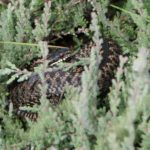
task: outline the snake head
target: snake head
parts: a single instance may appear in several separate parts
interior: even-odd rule
[[[50,53],[47,57],[48,60],[50,60],[49,65],[49,66],[54,65],[60,62],[67,60],[71,55],[70,49],[65,47],[66,48],[60,48]]]

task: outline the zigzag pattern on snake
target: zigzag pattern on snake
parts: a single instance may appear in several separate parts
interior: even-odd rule
[[[14,84],[16,85],[11,86],[10,95],[10,99],[13,105],[14,110],[16,110],[17,115],[22,117],[24,118],[28,117],[32,120],[36,120],[37,118],[37,113],[33,113],[19,110],[19,107],[24,106],[32,106],[35,104],[40,104],[40,100],[39,100],[41,96],[39,86],[37,85],[41,84],[41,80],[38,74],[33,73],[29,78],[29,79],[20,83]],[[70,85],[74,87],[80,87],[81,85],[81,77],[83,70],[84,72],[84,67],[82,66],[78,66],[75,68],[69,69],[67,72],[62,69],[55,70],[51,72],[45,72],[44,74],[46,83],[48,84],[47,95],[47,99],[49,99],[51,103],[56,104],[58,104],[63,99],[65,88],[66,85]],[[116,70],[119,64],[119,56],[121,53],[119,46],[112,40],[108,39],[104,39],[102,46],[102,49],[99,51],[102,56],[102,60],[100,64],[99,68],[101,71],[101,76],[98,81],[98,83],[100,91],[100,95],[101,97],[105,97],[109,91],[109,89],[111,85],[111,81],[114,77],[114,73]],[[65,60],[72,63],[80,60],[79,59],[79,58],[83,58],[90,57],[91,49],[91,48],[93,44],[92,42],[84,46],[78,53],[71,57]],[[52,58],[55,56],[51,57]]]

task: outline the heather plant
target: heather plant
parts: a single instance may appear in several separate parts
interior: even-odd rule
[[[150,125],[149,121],[150,113],[149,107],[150,91],[149,62],[150,34],[150,23],[149,19],[150,12],[148,0],[130,0],[122,2],[115,2],[107,0],[93,0],[89,2],[83,1],[62,0],[48,1],[20,0],[16,1],[12,0],[10,4],[0,7],[0,101],[0,147],[5,150],[14,149],[19,149],[27,147],[38,150],[48,149],[53,150],[65,149],[100,150],[132,150],[136,149],[143,150],[149,150]],[[24,121],[19,120],[13,113],[13,106],[9,101],[9,93],[6,88],[14,81],[20,82],[25,80],[33,73],[25,66],[31,63],[34,58],[41,57],[45,58],[48,54],[50,45],[61,46],[56,44],[57,38],[63,38],[64,35],[73,36],[74,50],[76,50],[82,42],[75,31],[81,27],[88,30],[87,38],[91,39],[95,44],[91,49],[91,53],[90,58],[81,61],[90,64],[84,66],[85,70],[82,75],[82,84],[81,88],[74,88],[70,86],[66,86],[66,90],[65,97],[61,103],[57,106],[50,104],[46,97],[46,93],[47,85],[44,80],[43,74],[48,68],[48,63],[46,60],[40,65],[32,70],[39,75],[43,84],[40,85],[41,93],[40,104],[33,107],[24,107],[20,109],[27,110],[38,111],[39,116],[36,122],[30,120]],[[97,109],[97,101],[101,102],[102,98],[98,98],[99,92],[99,88],[97,84],[98,77],[101,73],[98,68],[102,58],[98,53],[104,38],[113,38],[119,45],[122,50],[122,56],[120,56],[120,64],[118,68],[109,93],[105,99],[108,102],[102,107]]]

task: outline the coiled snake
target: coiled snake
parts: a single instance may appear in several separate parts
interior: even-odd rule
[[[16,85],[11,86],[10,93],[10,99],[13,105],[14,110],[16,111],[17,115],[22,117],[24,118],[28,117],[32,120],[36,120],[37,116],[37,113],[33,113],[25,111],[20,110],[19,107],[26,106],[32,106],[35,104],[40,104],[40,90],[38,85],[41,84],[41,80],[38,74],[33,73],[29,78],[29,79],[20,83],[14,84]],[[45,72],[44,74],[46,83],[48,84],[47,95],[47,99],[50,99],[50,102],[56,104],[60,102],[63,99],[65,86],[67,85],[71,85],[75,87],[80,87],[81,85],[81,77],[83,70],[84,72],[84,67],[80,65],[75,68],[69,69],[68,71],[64,71],[63,69],[54,70],[50,72]],[[109,91],[110,85],[111,87],[111,81],[113,77],[114,79],[114,73],[116,70],[119,64],[119,56],[121,53],[119,46],[113,41],[109,39],[104,39],[102,46],[102,49],[99,51],[102,56],[102,60],[100,64],[99,68],[101,71],[101,76],[98,82],[98,83],[100,90],[100,95],[101,97],[105,97]],[[79,61],[79,58],[85,58],[90,56],[91,49],[92,45],[92,43],[90,43],[86,45],[76,54],[65,60],[71,62],[74,62]],[[59,55],[61,56],[65,56],[66,52],[65,52],[59,51],[61,52],[51,55],[51,59]]]

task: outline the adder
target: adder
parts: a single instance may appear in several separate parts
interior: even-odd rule
[[[27,80],[20,83],[13,84],[10,89],[10,99],[13,105],[13,108],[17,115],[23,118],[28,118],[32,120],[36,120],[39,114],[21,110],[20,107],[25,106],[31,106],[31,107],[36,104],[40,104],[40,100],[41,94],[39,86],[40,83],[41,85],[41,79],[38,74],[34,73]],[[55,70],[44,72],[43,74],[45,78],[45,82],[46,82],[48,86],[46,95],[48,100],[50,100],[50,103],[56,105],[61,102],[64,97],[65,89],[66,85],[70,85],[74,87],[81,87],[81,79],[82,73],[84,70],[84,66],[80,65],[66,71],[62,69]],[[102,57],[101,64],[100,62],[99,68],[101,72],[101,76],[99,78],[98,82],[100,94],[100,97],[103,98],[108,94],[111,84],[118,66],[119,66],[119,55],[121,55],[121,51],[119,46],[113,40],[109,39],[104,39],[102,45],[102,47],[99,51]],[[50,67],[63,59],[65,63],[66,62],[73,63],[79,61],[79,58],[85,58],[90,57],[91,49],[91,48],[93,44],[91,41],[90,43],[86,44],[79,52],[73,55],[69,56],[68,54],[68,50],[64,50],[60,49],[57,51],[49,54],[47,58],[48,59],[50,60],[49,67]]]

